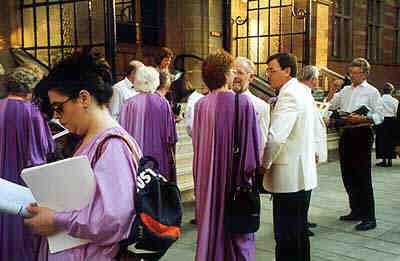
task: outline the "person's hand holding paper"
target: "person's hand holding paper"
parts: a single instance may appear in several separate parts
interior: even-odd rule
[[[50,236],[58,232],[58,230],[54,224],[54,211],[50,209],[45,207],[41,207],[36,204],[32,204],[26,209],[34,216],[31,218],[25,219],[24,223],[30,227],[37,233],[42,236]]]

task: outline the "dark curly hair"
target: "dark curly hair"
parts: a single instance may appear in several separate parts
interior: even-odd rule
[[[233,67],[234,59],[230,54],[225,51],[221,49],[214,53],[209,55],[204,61],[202,65],[202,77],[204,82],[207,86],[210,91],[217,89],[221,87],[227,83],[227,79],[226,75],[229,71]]]
[[[70,98],[77,98],[81,90],[86,90],[95,98],[99,106],[103,106],[108,104],[112,96],[112,77],[109,65],[102,55],[98,53],[91,53],[89,48],[86,48],[82,51],[74,53],[57,64],[55,66],[45,78],[38,83],[33,92],[33,103],[39,106],[42,113],[48,118],[53,117],[53,112],[50,108],[50,103],[48,95],[48,91],[53,90],[58,92]]]

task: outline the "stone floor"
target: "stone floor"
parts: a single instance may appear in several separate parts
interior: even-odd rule
[[[318,227],[313,229],[315,236],[310,238],[312,261],[400,261],[400,160],[395,160],[392,168],[372,167],[375,196],[377,223],[377,229],[365,232],[358,232],[353,227],[358,223],[338,221],[339,216],[349,213],[347,198],[341,179],[338,161],[321,164],[318,169],[319,175],[319,186],[313,191],[310,210],[310,221],[317,223]],[[162,260],[167,261],[187,261],[194,260],[196,241],[196,226],[189,224],[189,220],[194,217],[193,204],[185,205],[182,237],[168,252]],[[267,195],[262,198],[262,226],[256,235],[256,261],[274,261],[274,245],[272,219],[272,203]],[[373,159],[374,166],[377,160]]]

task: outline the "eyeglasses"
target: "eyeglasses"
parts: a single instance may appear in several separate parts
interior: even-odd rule
[[[282,70],[283,69],[273,70],[273,68],[267,68],[265,72],[266,77],[268,75]]]
[[[238,74],[238,71],[234,69],[230,69],[229,71],[235,75]]]
[[[351,76],[363,74],[363,72],[353,72],[349,71],[348,73],[350,77]]]
[[[50,109],[53,113],[56,112],[59,114],[62,114],[63,112],[63,108],[65,104],[69,101],[75,99],[71,97],[69,98],[63,102],[61,103],[57,103],[57,102],[50,105]]]

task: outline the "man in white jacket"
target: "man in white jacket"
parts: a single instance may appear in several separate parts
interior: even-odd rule
[[[314,102],[315,110],[315,119],[314,123],[315,139],[316,159],[317,163],[319,163],[327,161],[327,131],[326,126],[319,109],[317,107]],[[319,72],[317,66],[307,65],[301,70],[297,77],[298,80],[309,88],[310,93],[312,93],[312,90],[318,88],[318,82]],[[307,215],[307,225],[308,229],[307,232],[309,236],[313,236],[314,234],[309,228],[317,227],[315,223],[308,223],[308,214]],[[309,207],[311,196],[311,190],[310,190],[307,207],[307,212],[308,213]]]
[[[271,125],[263,159],[263,167],[265,168],[264,187],[273,193],[273,205],[274,231],[276,244],[275,251],[276,261],[310,261],[310,244],[306,226],[307,206],[308,193],[317,186],[317,180],[315,156],[314,132],[315,110],[313,99],[307,86],[296,80],[297,66],[296,56],[286,53],[279,53],[271,56],[267,60],[268,67],[266,72],[272,87],[280,90],[276,103],[271,116]]]

